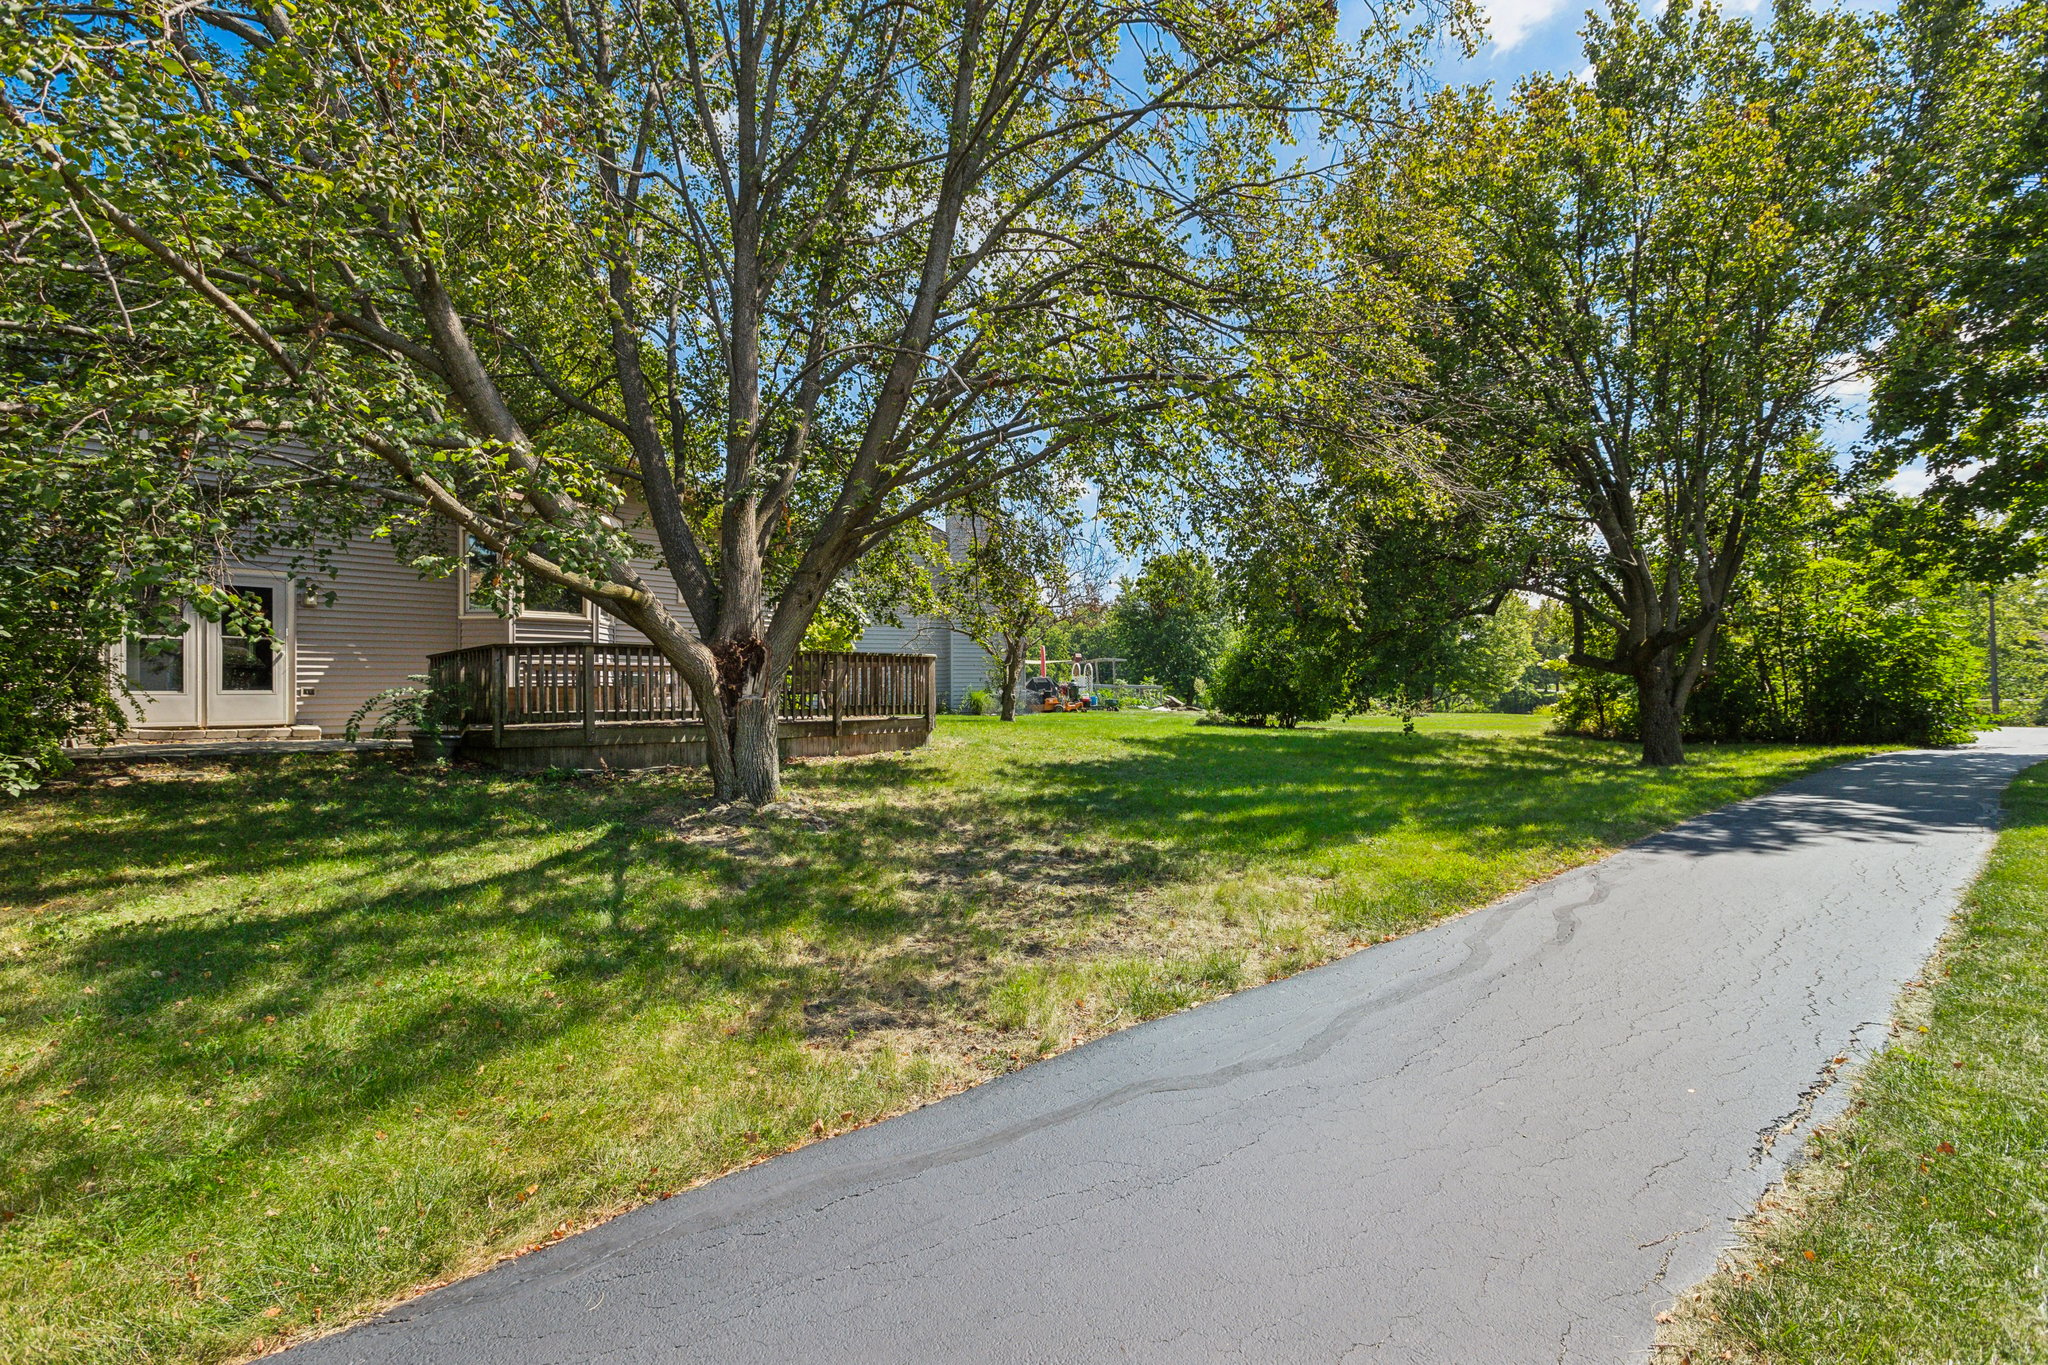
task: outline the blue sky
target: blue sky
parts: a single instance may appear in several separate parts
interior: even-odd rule
[[[1540,71],[1581,73],[1587,65],[1579,35],[1589,11],[1584,0],[1479,0],[1487,19],[1487,38],[1469,59],[1454,43],[1443,46],[1429,74],[1442,85],[1493,84],[1502,95],[1521,76]],[[1823,439],[1845,459],[1867,434],[1866,408],[1867,380],[1851,375],[1836,385],[1833,393],[1841,409],[1822,429]],[[1724,14],[1768,16],[1763,0],[1721,0]],[[1927,481],[1918,469],[1907,469],[1891,482],[1902,491],[1917,492]],[[1873,9],[1887,0],[1847,0],[1850,8]],[[1121,561],[1123,574],[1135,573],[1135,562]]]

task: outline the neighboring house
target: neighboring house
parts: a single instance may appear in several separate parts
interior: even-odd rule
[[[999,685],[1000,664],[985,648],[954,628],[946,618],[933,616],[903,616],[901,625],[876,624],[868,626],[853,646],[859,652],[933,654],[936,659],[936,690],[941,711],[961,711],[969,691],[992,690]]]
[[[633,642],[640,633],[570,595],[554,601],[529,601],[527,610],[510,620],[470,601],[467,570],[442,579],[422,579],[382,541],[363,536],[351,541],[332,558],[335,576],[293,580],[286,571],[288,556],[254,560],[229,575],[232,586],[260,608],[271,622],[275,641],[241,638],[189,611],[185,635],[160,641],[129,640],[122,662],[132,695],[131,715],[136,738],[315,738],[340,736],[349,716],[370,696],[425,672],[429,654],[482,644],[578,641]],[[856,651],[934,653],[940,707],[955,710],[967,691],[984,685],[989,663],[986,653],[937,617],[904,617],[902,626],[872,626],[855,645]],[[673,590],[664,573],[649,572],[650,583]]]
[[[932,654],[935,658],[936,687],[939,709],[951,712],[961,711],[968,693],[1000,686],[1000,664],[984,647],[954,627],[946,616],[905,614],[898,618],[900,624],[870,623],[853,647],[860,652]],[[947,559],[958,564],[971,549],[972,523],[967,517],[948,516],[943,533],[932,527],[933,552],[943,547]]]

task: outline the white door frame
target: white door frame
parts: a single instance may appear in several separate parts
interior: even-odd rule
[[[183,691],[153,692],[130,687],[136,729],[250,729],[287,727],[294,722],[296,710],[295,604],[290,577],[278,571],[239,570],[228,576],[230,586],[268,589],[271,593],[273,642],[269,689],[225,688],[223,675],[233,637],[224,638],[221,624],[201,617],[188,606],[183,613],[188,626],[183,638]],[[125,668],[127,646],[124,641],[121,665]]]
[[[199,726],[201,681],[208,667],[201,618],[187,605],[180,613],[187,629],[178,639],[175,670],[182,685],[178,690],[148,690],[136,685],[139,670],[148,666],[149,660],[139,652],[142,644],[171,637],[145,637],[122,641],[114,664],[129,681],[127,706],[136,728],[176,727],[191,728]]]
[[[268,590],[270,594],[272,638],[268,689],[226,686],[230,658],[242,645],[241,637],[227,636],[222,623],[207,622],[207,665],[201,688],[203,724],[210,729],[282,727],[291,724],[295,703],[293,613],[289,577],[274,571],[240,570],[229,576],[230,587]]]

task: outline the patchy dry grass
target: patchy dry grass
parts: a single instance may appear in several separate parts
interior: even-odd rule
[[[1994,854],[1924,982],[1901,1006],[1893,1043],[1859,1079],[1845,1120],[1811,1139],[1801,1164],[1767,1200],[1717,1274],[1687,1295],[1664,1332],[1656,1359],[1668,1364],[1720,1362],[1965,1362],[2008,1365],[2048,1359],[2048,951],[2048,767],[2036,767],[2016,780],[2006,796],[2007,821]]]
[[[1296,970],[1472,906],[1685,817],[1845,756],[1843,750],[1708,749],[1680,772],[1643,771],[1626,748],[1535,736],[1519,718],[1432,718],[1410,736],[1381,721],[1277,733],[1194,727],[1183,717],[1130,714],[947,722],[924,751],[795,768],[790,811],[737,827],[703,819],[700,779],[674,774],[569,782],[423,767],[389,755],[295,757],[106,770],[0,811],[0,1360],[216,1360],[274,1343],[777,1151],[938,1097],[1084,1038]]]

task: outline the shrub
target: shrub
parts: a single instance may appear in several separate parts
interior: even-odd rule
[[[1944,595],[1900,599],[1861,590],[1838,560],[1815,565],[1790,592],[1753,593],[1724,631],[1715,662],[1693,693],[1683,725],[1687,739],[1819,743],[1952,743],[1967,740],[1975,727],[1972,704],[1976,668],[1960,606]],[[1557,706],[1555,732],[1605,739],[1637,738],[1634,682],[1615,674],[1580,672],[1567,686]]]
[[[1284,728],[1293,728],[1302,721],[1320,721],[1334,714],[1342,702],[1341,685],[1334,670],[1318,666],[1293,648],[1289,640],[1247,630],[1224,655],[1207,693],[1215,710],[1240,723],[1262,725],[1270,720]]]
[[[367,698],[346,720],[343,737],[351,744],[359,739],[364,721],[374,715],[378,716],[370,733],[377,739],[393,739],[404,733],[438,737],[453,731],[459,738],[467,707],[459,694],[437,688],[429,675],[409,675],[409,684],[380,691]]]
[[[1549,702],[1550,698],[1543,692],[1525,683],[1518,683],[1503,693],[1494,701],[1493,709],[1501,713],[1514,714],[1532,714]]]
[[[1611,740],[1638,740],[1636,689],[1631,679],[1615,674],[1576,669],[1568,680],[1557,702],[1551,729],[1553,733]]]
[[[962,710],[964,714],[978,716],[992,714],[995,708],[991,693],[983,689],[975,689],[968,692],[963,699]]]

